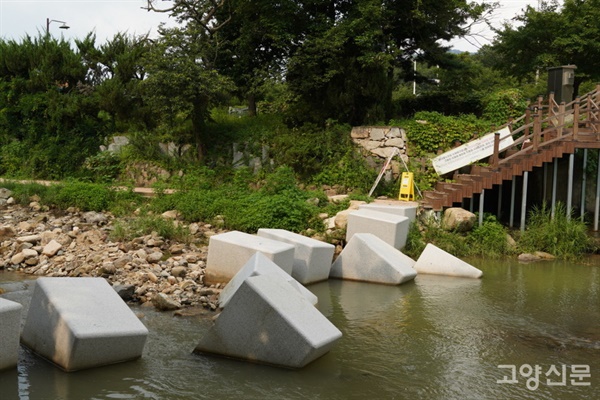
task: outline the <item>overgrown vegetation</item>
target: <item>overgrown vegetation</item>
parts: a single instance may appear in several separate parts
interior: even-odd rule
[[[519,246],[524,252],[541,251],[547,252],[557,257],[565,259],[570,259],[577,258],[593,250],[593,243],[587,232],[587,225],[578,218],[568,218],[565,205],[561,203],[557,203],[553,218],[550,206],[545,203],[540,206],[533,208],[529,214],[529,218],[526,230],[519,239]]]

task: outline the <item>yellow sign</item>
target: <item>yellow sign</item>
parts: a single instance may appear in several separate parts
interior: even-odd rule
[[[399,200],[408,201],[414,201],[414,195],[413,172],[403,172],[402,174],[400,188],[399,196]]]

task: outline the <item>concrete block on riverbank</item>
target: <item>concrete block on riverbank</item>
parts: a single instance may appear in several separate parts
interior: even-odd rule
[[[359,209],[348,214],[348,220],[346,237],[346,241],[349,242],[355,233],[370,233],[378,237],[398,250],[405,247],[410,225],[410,221],[408,217],[366,209]]]
[[[0,298],[0,371],[15,367],[17,366],[18,360],[19,337],[21,325],[21,319],[22,305],[12,301]],[[0,388],[0,395],[2,391]]]
[[[417,273],[413,268],[415,261],[381,239],[370,233],[355,233],[332,266],[330,277],[334,278],[394,285],[398,285],[407,281],[414,279]]]
[[[219,298],[219,304],[221,308],[225,307],[231,298],[248,277],[262,275],[269,276],[273,279],[279,279],[288,283],[312,304],[316,305],[318,301],[316,296],[298,282],[291,276],[286,273],[278,266],[260,252],[256,252],[250,259],[230,281],[221,292]]]
[[[432,274],[452,276],[472,278],[479,278],[483,275],[482,271],[463,261],[449,253],[429,243],[424,250],[414,265],[414,269],[420,274]]]
[[[204,284],[223,283],[228,283],[255,253],[259,251],[281,268],[284,271],[291,276],[293,267],[294,255],[295,249],[293,245],[274,240],[237,231],[232,231],[210,237],[208,250],[207,263],[204,279]]]
[[[260,228],[257,233],[258,236],[280,241],[291,244],[295,247],[292,273],[292,277],[304,285],[321,281],[328,279],[335,249],[333,245],[282,229],[264,229]]]
[[[363,204],[359,206],[359,210],[362,209],[393,214],[406,217],[408,218],[410,222],[414,222],[416,219],[418,205],[412,203],[404,204],[388,204],[375,202],[373,203]]]
[[[263,275],[246,278],[227,305],[195,349],[194,353],[207,353],[290,368],[301,368],[327,353],[342,336],[340,331],[309,302],[286,282]]]
[[[37,280],[32,296],[28,313],[21,337],[21,342],[39,355],[53,362],[66,371],[73,371],[131,360],[141,357],[148,333],[147,329],[104,278],[66,278],[44,277]]]

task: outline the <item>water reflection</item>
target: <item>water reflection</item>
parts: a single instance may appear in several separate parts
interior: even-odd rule
[[[17,371],[0,372],[0,387],[8,399],[197,399],[201,398],[340,399],[365,397],[407,399],[422,398],[435,399],[493,398],[546,399],[600,398],[600,268],[593,265],[553,262],[529,265],[485,260],[468,260],[485,273],[481,280],[419,274],[413,282],[397,286],[333,280],[308,286],[319,298],[318,309],[343,332],[343,337],[332,351],[302,370],[294,371],[222,358],[192,354],[193,349],[211,324],[210,315],[181,318],[144,308],[133,308],[150,331],[142,360],[67,374],[22,348]],[[506,364],[518,367],[525,364],[538,365],[546,372],[550,366],[589,365],[591,370],[590,386],[548,386],[542,378],[538,390],[529,390],[521,376],[517,384],[497,384],[507,373],[497,366]],[[26,291],[14,291],[7,296],[18,299]],[[0,271],[0,286],[6,286],[6,276]]]

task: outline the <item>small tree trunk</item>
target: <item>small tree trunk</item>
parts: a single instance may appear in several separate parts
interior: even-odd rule
[[[257,110],[256,97],[253,93],[249,93],[247,97],[248,113],[251,116],[256,116],[257,114]]]

